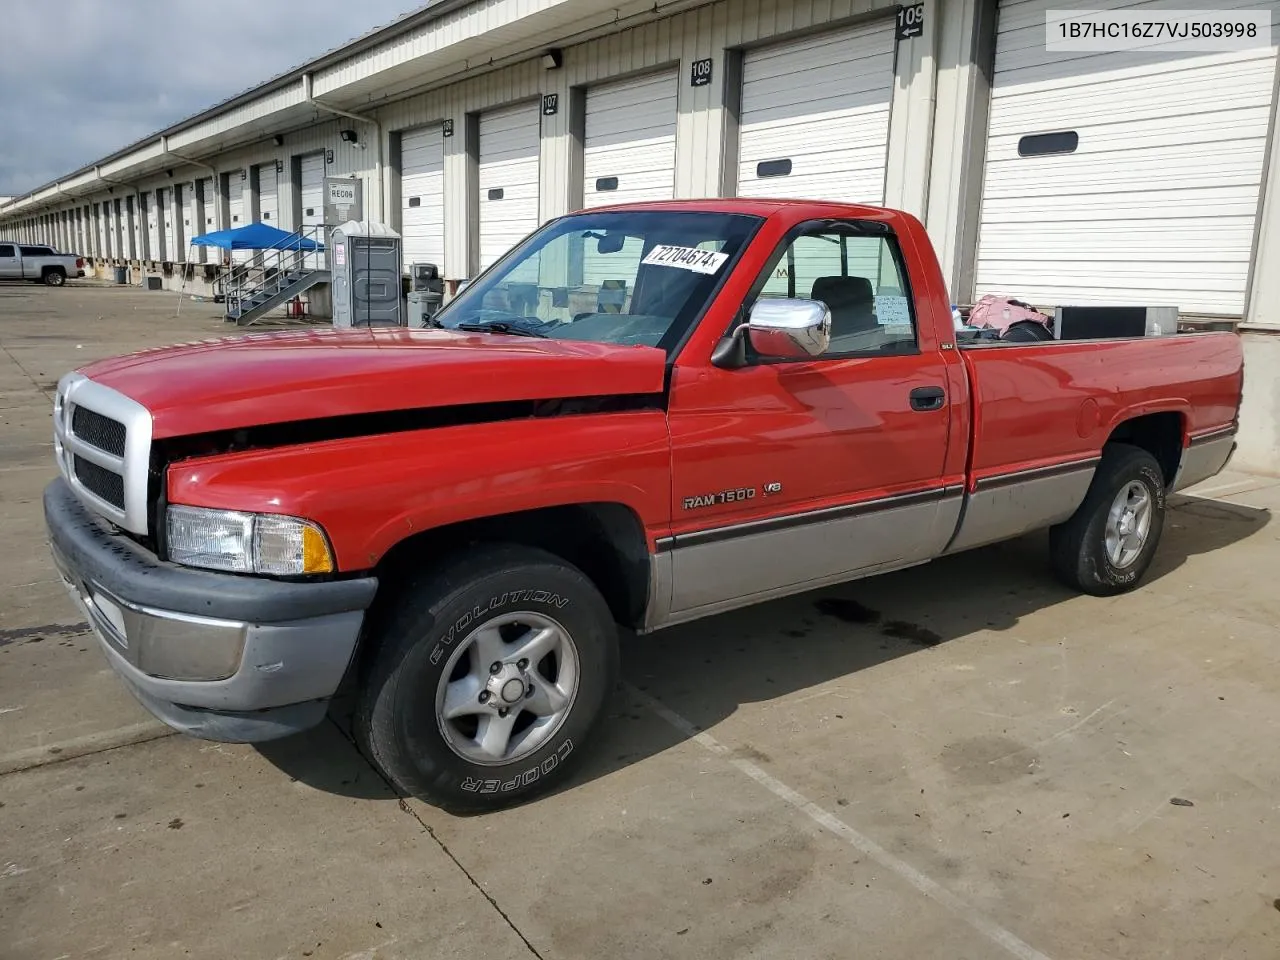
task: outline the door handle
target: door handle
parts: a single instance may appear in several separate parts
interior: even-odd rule
[[[941,409],[945,401],[945,392],[941,387],[930,386],[928,387],[919,387],[912,389],[909,395],[911,409],[918,411],[931,411]]]

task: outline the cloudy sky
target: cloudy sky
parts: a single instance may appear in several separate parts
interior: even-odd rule
[[[208,0],[0,0],[0,161],[0,196],[24,193],[306,61],[423,5],[425,0]]]

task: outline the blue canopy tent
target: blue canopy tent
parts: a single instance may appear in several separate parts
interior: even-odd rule
[[[217,231],[193,238],[189,242],[191,247],[212,247],[227,251],[256,250],[294,251],[308,253],[325,250],[323,243],[297,232],[288,232],[261,222],[255,222],[235,229]],[[214,298],[214,302],[224,302],[229,275],[224,274],[217,277]],[[179,293],[179,311],[186,286],[187,274],[184,270],[182,286]],[[239,266],[235,268],[243,281],[247,267]],[[272,265],[272,271],[285,266],[282,253],[279,263]]]
[[[290,233],[267,224],[256,222],[239,228],[214,232],[193,238],[189,243],[193,246],[210,246],[226,250],[299,250],[312,251],[324,249],[323,244],[295,233]]]

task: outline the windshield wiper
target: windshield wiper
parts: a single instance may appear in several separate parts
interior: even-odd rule
[[[546,334],[523,327],[515,326],[503,321],[490,321],[481,323],[460,323],[454,328],[462,331],[492,333],[517,336],[547,338]]]

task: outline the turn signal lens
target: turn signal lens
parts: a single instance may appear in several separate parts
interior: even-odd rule
[[[333,572],[334,567],[331,553],[325,537],[318,528],[308,523],[302,530],[302,542],[303,572],[308,574]]]

